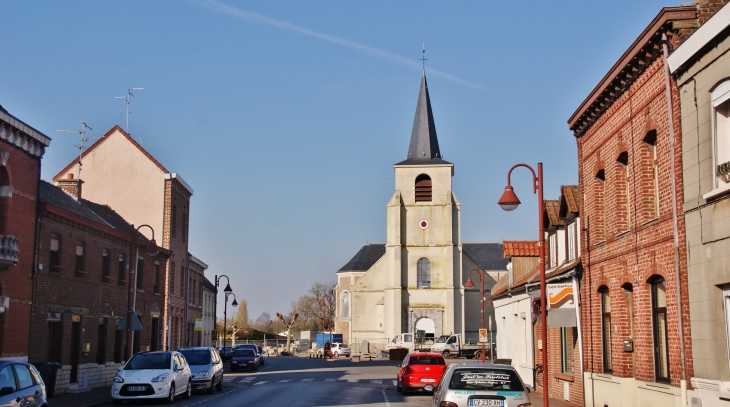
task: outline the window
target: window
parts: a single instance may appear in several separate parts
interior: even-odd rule
[[[49,271],[54,272],[60,272],[60,237],[56,234],[50,234],[50,250],[49,267]]]
[[[650,170],[651,178],[648,185],[650,187],[646,189],[649,200],[649,207],[646,208],[651,219],[659,217],[659,197],[658,174],[657,138],[657,134],[656,130],[650,130],[643,140],[646,144],[649,150]]]
[[[598,241],[605,241],[606,239],[608,227],[607,222],[605,199],[605,173],[604,169],[600,169],[596,174],[596,177],[594,181],[594,186],[596,217],[596,225]]]
[[[111,278],[110,271],[110,251],[107,249],[103,249],[102,254],[102,281],[105,282],[109,282]]]
[[[0,166],[0,233],[4,234],[6,232],[8,220],[8,216],[9,200],[12,194],[12,190],[10,186],[9,174],[4,166]]]
[[[350,293],[346,291],[342,292],[342,293],[340,310],[341,314],[340,318],[343,320],[349,320]]]
[[[432,201],[432,181],[430,177],[425,174],[421,174],[416,178],[415,185],[415,202],[428,202]]]
[[[572,260],[576,258],[577,253],[576,252],[576,226],[575,222],[571,222],[571,223],[567,225],[567,238],[568,260]]]
[[[143,290],[144,270],[144,261],[142,258],[138,258],[136,272],[136,288],[139,290]]]
[[[159,293],[160,279],[160,264],[157,262],[155,262],[155,282],[153,288],[153,292],[155,293]]]
[[[577,342],[577,329],[570,327],[560,327],[561,341],[561,373],[572,374],[574,373],[574,349]]]
[[[549,235],[549,268],[553,268],[557,266],[558,261],[557,250],[557,237],[556,233],[554,233]]]
[[[730,285],[723,286],[723,296],[725,317],[726,329],[726,335],[728,347],[727,350],[729,357],[730,355]]]
[[[184,266],[181,266],[180,273],[180,286],[179,295],[182,297],[184,297],[185,286],[184,281],[185,283],[184,276],[185,270]]]
[[[659,277],[651,281],[652,299],[653,333],[654,341],[654,356],[655,372],[657,381],[669,381],[669,355],[666,296],[666,283],[663,278]]]
[[[175,290],[175,263],[176,262],[172,261],[169,268],[170,272],[169,271],[170,279],[170,283],[169,292],[170,294],[174,294]]]
[[[711,95],[712,101],[712,106],[713,134],[715,153],[715,166],[719,177],[715,177],[714,186],[716,188],[730,183],[730,178],[725,178],[722,174],[727,171],[721,169],[723,164],[730,162],[730,80],[726,80],[714,89]]]
[[[83,277],[85,264],[84,266],[85,257],[84,255],[85,247],[84,243],[80,241],[77,241],[76,244],[75,268],[75,277]]]
[[[12,365],[8,365],[0,370],[0,388],[10,388],[14,392],[18,390],[16,383],[15,376],[13,372]]]
[[[610,294],[608,288],[604,287],[599,290],[601,298],[602,331],[603,366],[603,371],[609,373],[612,371],[611,356],[611,313]]]
[[[171,211],[171,222],[170,226],[171,226],[170,236],[171,238],[175,238],[176,237],[177,217],[177,206],[173,204]]]
[[[620,153],[617,159],[616,193],[617,219],[617,226],[620,232],[630,230],[630,185],[628,161],[628,152],[625,151]]]
[[[188,216],[186,212],[183,212],[182,219],[182,241],[184,244],[187,240],[188,234]]]
[[[13,366],[15,370],[19,386],[19,389],[25,389],[33,386],[36,384],[33,379],[33,377],[27,366],[20,364],[14,364]]]
[[[61,362],[62,338],[62,322],[59,320],[48,321],[47,330],[47,340],[46,344],[47,356],[47,362]]]
[[[125,256],[121,253],[118,258],[118,285],[123,286],[126,280],[125,275],[126,275],[125,270]]]
[[[428,258],[420,258],[417,263],[417,288],[431,288],[431,264]]]
[[[97,364],[104,364],[106,361],[106,353],[107,331],[107,318],[100,318],[98,326],[97,343]]]

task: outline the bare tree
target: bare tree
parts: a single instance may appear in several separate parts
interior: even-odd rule
[[[296,311],[292,311],[290,317],[286,317],[278,312],[276,314],[279,319],[286,327],[287,342],[286,343],[286,351],[289,352],[291,348],[290,348],[292,332],[292,329],[297,325],[296,322],[299,316],[299,315]]]
[[[254,328],[262,332],[271,332],[271,328],[272,322],[270,314],[267,312],[263,312],[253,323]]]
[[[333,295],[336,284],[333,282],[326,283],[316,282],[310,288],[307,293],[296,300],[292,302],[292,309],[300,314],[301,325],[302,329],[325,329],[321,326],[319,314],[323,311],[319,303],[323,297],[328,294]]]

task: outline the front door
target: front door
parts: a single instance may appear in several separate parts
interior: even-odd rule
[[[70,383],[77,383],[78,368],[80,352],[80,323],[81,322],[77,321],[72,322],[71,339],[71,361]]]

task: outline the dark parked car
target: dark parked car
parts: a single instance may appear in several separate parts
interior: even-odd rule
[[[260,363],[258,352],[252,349],[236,347],[233,352],[231,358],[231,371],[237,370],[250,369],[254,371],[258,370]]]
[[[225,346],[217,348],[217,349],[223,361],[224,360],[230,360],[231,358],[231,352],[232,346]]]
[[[33,407],[39,406],[47,407],[46,394],[46,387],[39,373],[33,365],[18,361],[0,361],[0,405],[4,406],[8,405],[13,406],[18,405]],[[19,404],[19,400],[24,403]]]
[[[259,365],[261,366],[265,365],[265,362],[264,353],[261,347],[262,346],[251,344],[240,344],[235,346],[235,349],[251,349],[255,351],[258,355],[259,357]]]
[[[205,390],[208,394],[212,394],[215,389],[222,390],[223,374],[223,363],[216,349],[208,347],[194,347],[180,349],[179,351],[186,359],[191,369],[193,390]]]

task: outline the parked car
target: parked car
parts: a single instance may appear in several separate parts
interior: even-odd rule
[[[342,356],[349,357],[351,353],[351,351],[347,344],[343,343],[333,343],[331,349],[333,356],[336,357]]]
[[[233,347],[231,346],[221,346],[223,347],[218,347],[217,349],[223,361],[230,360],[231,356],[231,351]]]
[[[112,400],[115,405],[122,405],[125,400],[154,399],[163,399],[168,403],[173,403],[177,395],[181,395],[185,398],[190,398],[192,393],[192,378],[190,368],[185,358],[181,353],[174,351],[158,351],[156,352],[140,352],[131,357],[124,365],[120,367],[114,379],[111,389]]]
[[[205,390],[208,394],[212,394],[215,389],[222,390],[223,374],[223,363],[216,349],[208,347],[181,348],[179,351],[186,359],[191,369],[193,390]]]
[[[265,365],[265,361],[262,348],[258,345],[252,344],[240,344],[235,346],[235,349],[251,349],[255,351],[259,356],[259,365],[261,366]]]
[[[260,364],[260,359],[256,350],[248,348],[237,347],[232,351],[231,362],[231,371],[237,370],[250,369],[253,371],[257,371]]]
[[[525,407],[530,406],[529,390],[523,383],[518,374],[512,366],[507,365],[475,364],[452,364],[447,369],[437,387],[430,385],[425,386],[424,390],[433,391],[432,406],[464,407],[473,406]]]
[[[14,406],[19,405],[31,407],[47,407],[47,394],[45,385],[38,371],[34,366],[24,362],[16,361],[0,361],[0,406]]]
[[[413,390],[422,389],[427,385],[435,386],[441,379],[446,368],[446,364],[442,355],[438,353],[413,352],[408,354],[398,366],[396,390],[403,393],[404,395]]]

